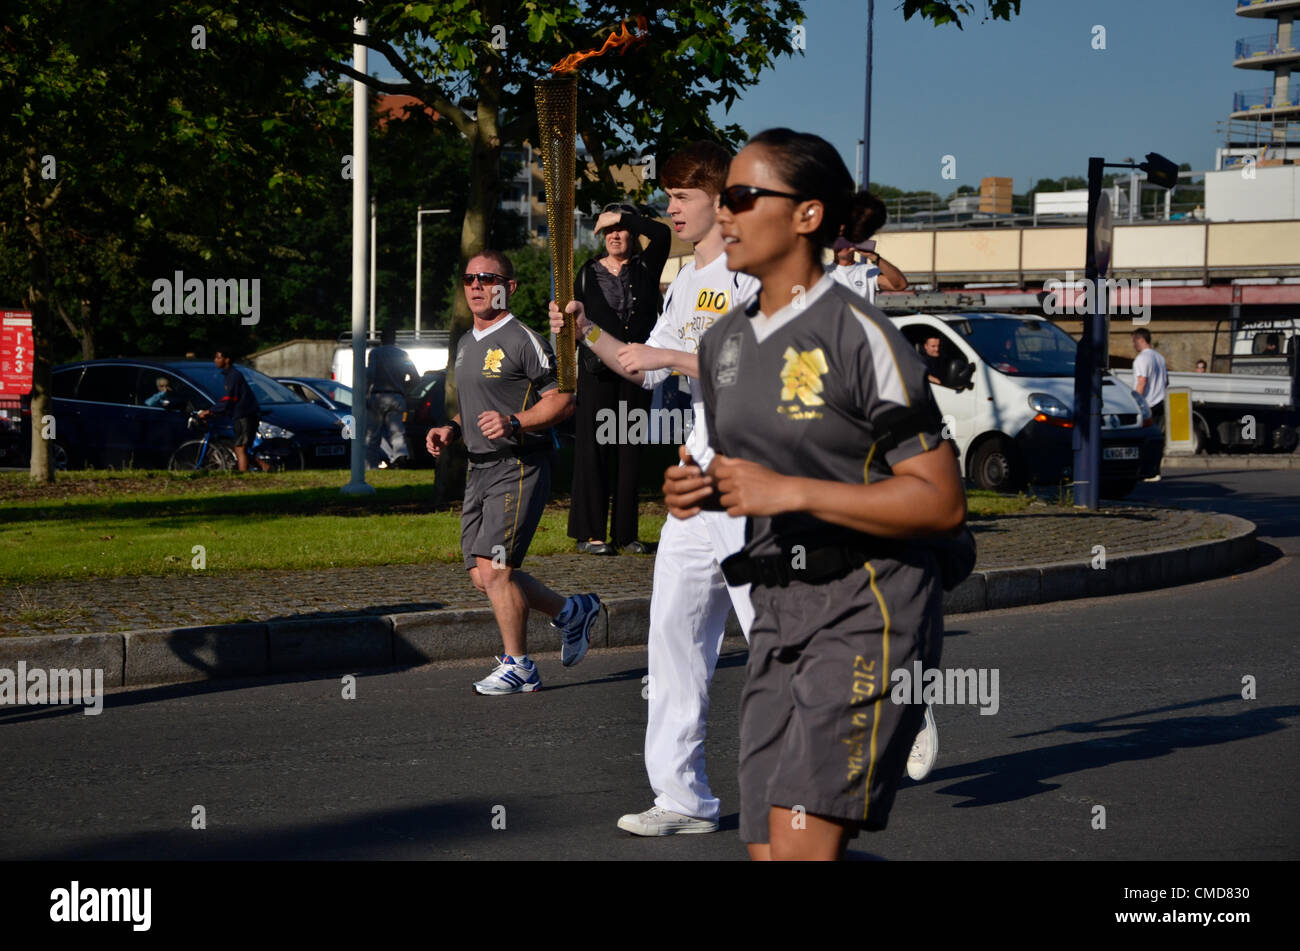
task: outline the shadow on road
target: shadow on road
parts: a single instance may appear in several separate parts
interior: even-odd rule
[[[1229,694],[1174,706],[1085,722],[1068,723],[1043,731],[1020,735],[1016,739],[1058,733],[1093,735],[1088,739],[1018,752],[936,770],[930,777],[929,783],[949,783],[937,792],[966,799],[953,805],[957,808],[979,807],[1015,801],[1057,789],[1061,784],[1049,780],[1122,762],[1155,759],[1179,750],[1220,744],[1269,734],[1287,728],[1286,720],[1300,715],[1300,706],[1256,707],[1237,714],[1185,716],[1138,722],[1112,722],[1229,702],[1245,703],[1239,694]]]

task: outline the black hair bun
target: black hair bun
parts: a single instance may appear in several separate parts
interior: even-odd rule
[[[879,198],[864,189],[854,194],[850,202],[847,220],[845,224],[843,234],[846,239],[855,244],[869,239],[887,222],[887,211],[885,205]]]

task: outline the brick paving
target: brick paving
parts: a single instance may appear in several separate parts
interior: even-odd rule
[[[388,614],[449,608],[488,607],[487,599],[473,588],[459,563],[292,571],[189,572],[171,575],[62,581],[0,586],[0,632],[6,635],[107,632],[321,616]],[[1226,536],[1226,523],[1217,515],[1190,511],[1124,506],[1087,514],[1043,504],[1023,513],[971,520],[979,548],[978,570],[1090,561],[1096,544],[1104,545],[1108,557],[1172,547]],[[595,590],[605,599],[649,596],[653,572],[653,556],[606,557],[568,554],[527,559],[523,568],[561,593]]]

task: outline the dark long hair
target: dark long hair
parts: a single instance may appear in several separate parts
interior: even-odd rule
[[[853,179],[838,152],[829,142],[819,136],[782,127],[765,130],[749,140],[747,144],[761,146],[769,153],[771,163],[788,187],[805,198],[822,201],[825,211],[821,227],[809,236],[818,248],[831,246],[840,235],[855,243],[866,240],[886,223],[887,213],[882,201],[865,190],[855,192]]]

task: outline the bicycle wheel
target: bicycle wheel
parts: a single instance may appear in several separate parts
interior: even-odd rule
[[[234,463],[232,454],[217,443],[206,440],[192,440],[183,444],[175,450],[169,462],[169,469],[173,471],[197,471],[201,470],[220,471],[232,468]]]

